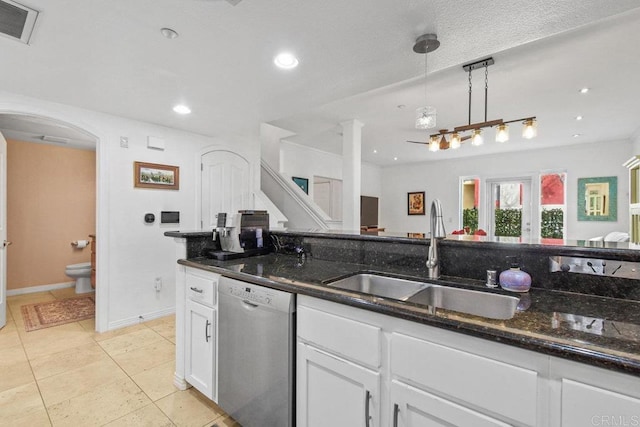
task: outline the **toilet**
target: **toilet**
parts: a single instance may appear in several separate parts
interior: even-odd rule
[[[82,263],[69,265],[66,266],[65,274],[69,277],[75,280],[75,292],[78,294],[91,292],[94,290],[91,285],[90,279],[91,273],[91,262]]]

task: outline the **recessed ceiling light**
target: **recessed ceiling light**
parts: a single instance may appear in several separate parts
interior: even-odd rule
[[[297,58],[291,53],[284,52],[279,54],[274,58],[274,62],[277,67],[284,69],[292,69],[298,66],[299,62]]]
[[[394,161],[397,161],[398,159],[398,157],[394,157]]]
[[[580,134],[573,134],[573,137],[576,138],[580,137],[582,135]]]
[[[583,118],[583,116],[579,115],[574,118],[578,121],[581,121]]]
[[[406,107],[406,105],[404,104],[399,104],[401,105],[397,105],[397,108],[402,110],[403,109],[407,108]]]
[[[174,39],[178,37],[179,35],[175,30],[168,28],[165,27],[160,30],[162,35],[167,38],[170,39]]]
[[[375,148],[373,151],[374,154],[377,154],[377,150]]]
[[[584,87],[580,89],[580,93],[583,94],[584,94],[588,93],[590,89],[588,87]]]
[[[185,115],[191,113],[191,109],[188,106],[180,104],[173,107],[173,111],[179,114]]]

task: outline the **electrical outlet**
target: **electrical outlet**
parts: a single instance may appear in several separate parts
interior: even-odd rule
[[[159,292],[161,290],[162,286],[162,279],[159,277],[155,279],[154,287],[156,291],[157,292]]]
[[[120,146],[123,148],[128,148],[128,137],[122,136],[120,138]]]

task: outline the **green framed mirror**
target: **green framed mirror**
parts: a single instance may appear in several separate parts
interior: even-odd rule
[[[617,221],[617,177],[614,176],[610,177],[604,177],[582,178],[578,178],[578,195],[577,199],[578,209],[578,221]]]

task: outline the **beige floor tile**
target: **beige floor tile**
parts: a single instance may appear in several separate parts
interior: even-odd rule
[[[175,361],[175,345],[163,338],[161,341],[157,341],[143,347],[133,348],[125,352],[120,352],[110,355],[118,364],[123,369],[131,376],[165,363]]]
[[[165,317],[161,318],[152,320],[154,321],[146,322],[145,324],[159,334],[173,343],[175,343],[175,315]]]
[[[78,322],[85,330],[95,332],[95,318],[90,318],[92,319],[87,319],[79,321]]]
[[[62,351],[42,356],[31,360],[31,367],[37,380],[78,368],[93,363],[111,359],[97,343],[91,341],[91,343],[72,348],[66,349]]]
[[[34,382],[34,379],[31,368],[21,345],[10,347],[0,349],[0,391],[3,391]]]
[[[173,381],[175,370],[175,361],[172,360],[135,375],[131,377],[152,401],[156,401],[176,391],[177,390],[173,383]]]
[[[76,322],[29,332],[17,328],[20,335],[28,357],[31,360],[49,354],[92,343],[92,339],[93,333],[85,330]]]
[[[80,296],[85,294],[76,294],[75,290],[75,286],[71,286],[73,287],[68,287],[59,289],[51,290],[50,293],[57,299],[62,299],[75,297]]]
[[[35,381],[28,384],[0,392],[0,425],[12,426],[17,424],[17,420],[34,416],[41,412],[45,409],[37,387]]]
[[[49,418],[47,411],[44,407],[31,411],[25,414],[19,414],[16,418],[12,419],[10,426],[13,427],[43,427],[52,425]]]
[[[203,396],[194,389],[189,389],[185,391],[178,391],[156,402],[156,404],[178,427],[187,426],[191,426],[200,427],[206,424],[211,425],[213,421],[226,414],[212,401]]]
[[[207,424],[207,427],[211,426],[212,427],[243,427],[238,423],[234,420],[234,419],[227,415],[225,415],[215,420],[214,420],[212,424]]]
[[[11,321],[12,322],[7,322],[6,326],[0,330],[0,348],[4,348],[11,347],[17,345],[22,345],[17,329],[15,322]]]
[[[117,365],[113,360],[109,359],[89,364],[81,367],[39,380],[38,385],[46,407],[49,407],[55,404],[84,394],[96,388],[102,387],[115,381],[121,381],[127,379],[127,375]]]
[[[98,342],[111,356],[124,353],[150,345],[157,342],[167,341],[154,331],[142,325],[142,329],[138,330]]]
[[[109,423],[104,427],[129,427],[133,426],[140,427],[172,427],[174,425],[156,405],[150,404],[123,417]]]
[[[48,407],[50,418],[55,426],[78,426],[103,425],[114,420],[118,419],[151,403],[143,392],[131,380],[127,379],[110,383],[73,398]]]
[[[144,324],[140,323],[138,324],[102,333],[95,332],[94,337],[95,341],[99,342],[111,339],[119,336],[126,335],[132,332],[148,329]]]

